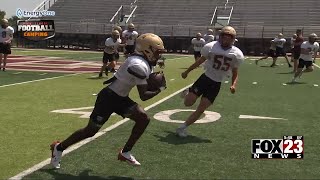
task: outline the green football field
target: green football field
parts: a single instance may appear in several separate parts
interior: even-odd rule
[[[213,122],[196,124],[188,128],[189,137],[180,138],[175,135],[175,129],[180,125],[171,120],[184,121],[195,107],[185,107],[180,97],[179,92],[195,81],[203,72],[201,67],[191,73],[187,79],[181,79],[180,74],[194,61],[192,56],[167,56],[165,72],[168,88],[156,97],[146,102],[139,100],[136,88],[131,92],[130,97],[145,107],[152,120],[148,128],[134,148],[132,152],[142,165],[141,167],[133,167],[117,160],[117,152],[122,148],[130,133],[133,125],[133,121],[124,121],[119,115],[112,116],[102,129],[97,138],[82,145],[77,145],[67,154],[62,158],[61,169],[54,170],[46,164],[50,155],[49,145],[54,140],[62,140],[76,130],[85,126],[95,100],[94,94],[104,87],[101,83],[107,79],[91,79],[92,73],[67,75],[59,73],[47,73],[44,78],[39,72],[24,72],[17,74],[12,69],[5,72],[0,72],[0,92],[1,96],[0,127],[1,136],[0,157],[0,179],[6,179],[14,176],[19,178],[30,179],[316,179],[320,177],[319,167],[320,163],[317,153],[320,149],[318,138],[320,134],[318,130],[320,126],[318,109],[320,99],[319,95],[320,71],[316,66],[314,72],[303,75],[297,84],[290,84],[292,77],[290,70],[281,58],[278,62],[279,66],[270,69],[271,60],[261,61],[257,67],[251,58],[247,58],[240,68],[237,91],[234,95],[229,92],[230,78],[223,83],[220,93],[215,102],[206,112],[206,117]],[[251,139],[281,139],[283,135],[304,135],[304,159],[300,160],[281,159],[259,160],[251,158]],[[58,57],[62,54],[67,54],[65,59],[90,60],[99,60],[102,54],[77,51],[74,56],[71,51],[20,50],[14,50],[14,54]],[[280,119],[240,119],[240,115],[271,117]],[[161,116],[170,110],[175,111],[169,116]],[[218,118],[209,115],[213,112],[222,116]]]

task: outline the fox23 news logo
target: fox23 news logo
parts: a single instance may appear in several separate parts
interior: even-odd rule
[[[304,143],[303,136],[283,136],[283,139],[252,139],[251,143],[252,151],[252,158],[257,159],[303,159],[304,147]]]

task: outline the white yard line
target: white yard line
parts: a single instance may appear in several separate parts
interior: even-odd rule
[[[71,76],[82,74],[83,73],[77,73],[73,74],[70,74],[62,76],[47,78],[35,80],[23,82],[11,84],[5,85],[0,86],[0,88],[4,87],[8,87],[17,85],[26,84],[34,82],[44,81],[45,80],[49,80],[61,78]]]
[[[99,132],[94,136],[90,138],[88,138],[72,146],[68,149],[64,151],[63,155],[65,155],[73,151],[90,142],[96,139],[106,133],[114,129],[123,124],[129,120],[130,119],[126,118],[106,128]],[[11,180],[19,180],[28,175],[36,171],[49,164],[50,162],[50,158],[47,159],[22,172],[8,179]],[[168,96],[164,98],[145,108],[145,110],[148,110],[158,105],[174,96],[178,94],[187,88],[191,86],[191,84],[187,86]]]

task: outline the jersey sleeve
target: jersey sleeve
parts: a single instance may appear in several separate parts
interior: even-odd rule
[[[148,70],[143,66],[135,64],[136,65],[133,65],[129,66],[127,70],[129,74],[131,74],[134,80],[137,85],[142,85],[147,84],[148,72]]]
[[[10,37],[12,37],[14,33],[14,30],[11,26],[10,28]]]
[[[107,38],[105,42],[105,46],[112,46],[110,39],[111,38]]]
[[[206,44],[201,50],[201,55],[205,57],[207,59],[208,59],[210,47],[212,47],[212,44],[210,43]]]
[[[233,68],[239,68],[240,66],[244,61],[244,57],[243,53],[239,50],[238,52],[237,50],[237,54],[236,52],[234,59],[235,57],[235,62],[233,66]]]
[[[314,49],[315,52],[319,51],[319,43],[316,42],[315,45],[315,51]]]
[[[195,39],[194,37],[191,41],[191,44],[194,45],[195,43]]]
[[[301,48],[303,49],[307,49],[307,44],[305,42],[301,44]]]

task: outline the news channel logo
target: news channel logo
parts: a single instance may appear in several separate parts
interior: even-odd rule
[[[29,18],[32,17],[40,17],[51,16],[55,16],[55,11],[49,11],[45,10],[39,11],[32,11],[24,10],[20,8],[19,7],[16,11],[16,15],[18,18],[29,17]]]

